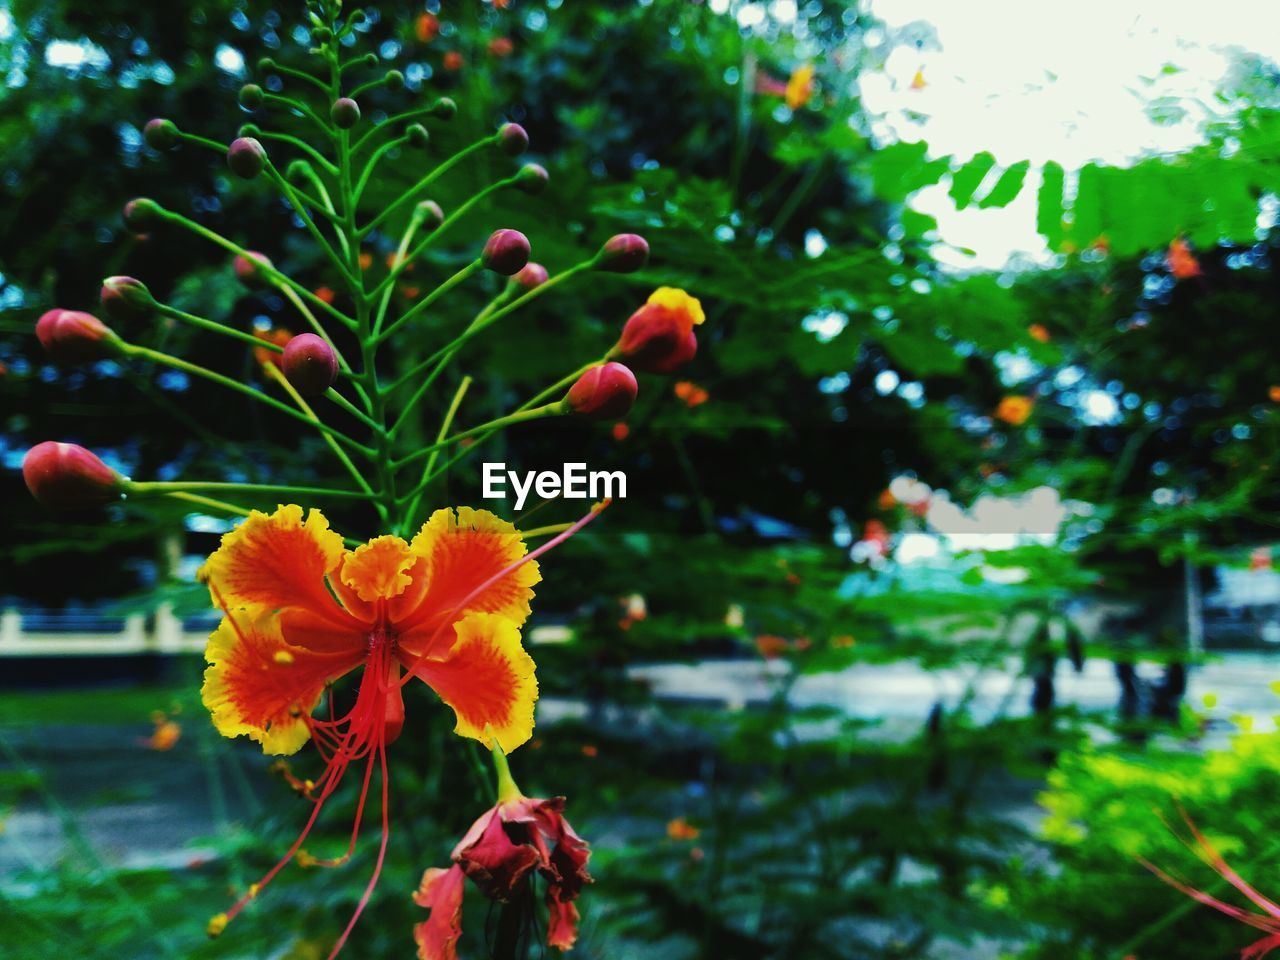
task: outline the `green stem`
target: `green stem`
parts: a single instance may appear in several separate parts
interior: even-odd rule
[[[391,215],[404,204],[412,199],[436,180],[471,155],[496,143],[498,139],[496,135],[483,139],[464,148],[441,163],[388,205],[371,221],[360,230],[360,236],[365,236]]]
[[[200,505],[241,516],[250,516],[252,510],[224,501],[186,492],[171,492],[164,495],[170,498]]]
[[[549,416],[561,415],[567,412],[566,404],[561,400],[543,406],[515,412],[453,435],[427,447],[418,450],[392,463],[393,469],[397,471],[410,464],[428,457],[438,450],[478,434],[503,429],[509,426]]]
[[[199,135],[179,130],[178,135],[181,140],[225,155],[229,149],[228,145]]]
[[[436,448],[430,455],[424,468],[422,480],[417,489],[413,492],[411,501],[403,516],[403,525],[406,529],[411,526],[420,505],[422,495],[426,487],[426,477],[433,472],[440,448]],[[443,419],[436,438],[436,444],[442,443],[451,428],[461,403],[472,382],[471,377],[464,377],[461,382]],[[397,428],[401,421],[397,421]]]
[[[324,82],[320,79],[312,75],[301,70],[278,63],[273,60],[270,72],[273,72],[303,80],[315,86],[321,91],[327,93],[327,88]]]
[[[256,348],[263,348],[273,352],[281,352],[284,348],[255,335],[205,318],[190,314],[164,303],[154,302],[154,308],[158,313],[202,329],[208,330],[252,344]]]
[[[336,166],[312,146],[299,138],[289,134],[259,129],[259,138],[286,143],[305,153],[313,160],[320,165],[332,176],[336,176],[337,172]]]
[[[164,495],[197,491],[215,491],[287,494],[302,496],[319,496],[343,499],[367,499],[367,495],[359,491],[303,486],[205,481],[124,481],[123,486],[126,494],[144,496],[149,494]]]
[[[267,405],[303,422],[312,423],[306,416],[272,397],[241,382],[211,370],[161,352],[137,345],[122,343],[120,348],[126,355],[140,357],[217,383]],[[343,433],[321,422],[317,427],[352,448],[367,456],[373,456],[374,451]]]
[[[343,396],[331,387],[323,393],[325,397],[365,425],[374,430],[380,429],[380,425],[374,420],[359,409]]]
[[[321,421],[314,411],[288,380],[280,369],[272,365],[268,365],[268,371],[314,424],[320,425]],[[321,432],[323,437],[335,455],[355,480],[357,484],[367,495],[372,496],[373,492],[361,473],[338,443],[329,434]],[[332,389],[328,393],[338,396]]]
[[[352,279],[346,264],[315,223],[307,211],[306,207],[301,201],[296,190],[267,158],[264,168],[265,172],[274,180],[298,215],[317,244],[326,255],[342,277],[350,283]],[[329,217],[337,224],[337,217]]]
[[[406,258],[408,248],[416,232],[423,220],[423,214],[417,208],[412,216],[398,245],[392,269]],[[372,332],[375,336],[380,333],[383,325],[393,292],[392,287],[388,286],[384,291],[372,324]]]
[[[407,143],[409,138],[405,135],[400,137],[390,140],[378,147],[365,165],[355,188],[355,197],[357,201],[362,197],[368,182],[382,157],[389,151]]]
[[[500,746],[495,743],[491,747],[491,754],[495,771],[496,787],[496,798],[498,803],[504,803],[524,797],[511,773],[508,761]]]
[[[289,97],[264,91],[264,102],[269,103],[274,103],[282,106],[291,111],[295,111],[309,120],[317,127],[319,131],[331,140],[334,138],[334,132],[329,123],[322,118],[307,104]]]
[[[423,116],[432,116],[436,114],[440,104],[440,98],[429,106],[417,108],[394,115],[378,124],[355,143],[351,150],[352,156],[358,155],[373,138],[403,121]]]
[[[375,335],[375,341],[381,343],[393,335],[396,331],[426,310],[437,300],[458,285],[471,277],[484,268],[483,259],[477,258],[457,272],[420,300],[383,331]]]

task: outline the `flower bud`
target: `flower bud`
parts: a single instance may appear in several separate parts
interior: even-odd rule
[[[257,125],[253,123],[245,123],[238,128],[237,137],[246,137],[257,138],[261,136],[261,128]]]
[[[645,266],[649,257],[649,245],[643,237],[635,234],[619,234],[610,238],[604,245],[597,263],[600,269],[612,272],[623,273],[635,272]]]
[[[697,350],[697,341],[693,328],[704,322],[705,317],[700,302],[682,290],[664,287],[654,292],[646,303],[627,320],[621,337],[609,355],[625,358],[637,369],[648,372],[667,373],[692,360]]]
[[[497,136],[500,149],[510,156],[517,156],[525,152],[529,145],[529,137],[526,131],[521,125],[508,122],[499,129]]]
[[[435,201],[428,200],[418,203],[416,209],[416,214],[420,219],[423,226],[433,230],[443,223],[445,216],[442,207]]]
[[[520,271],[528,262],[530,251],[529,241],[522,233],[511,229],[499,229],[492,234],[485,246],[482,255],[483,264],[485,268],[505,276],[511,276]]]
[[[291,338],[284,348],[281,365],[287,381],[302,395],[309,397],[322,394],[332,386],[338,374],[338,362],[333,349],[323,338],[311,333],[303,333]]]
[[[113,355],[120,339],[113,331],[94,316],[80,311],[53,309],[42,315],[36,323],[35,331],[38,339],[51,358],[58,363],[72,364],[101,359]]]
[[[122,218],[127,227],[136,232],[144,232],[156,224],[160,220],[161,207],[149,198],[136,198],[127,202],[122,211]]]
[[[515,174],[514,186],[521,191],[531,195],[536,195],[542,192],[549,182],[549,175],[546,169],[539,164],[527,163]]]
[[[250,180],[258,176],[265,164],[266,152],[258,140],[251,137],[239,137],[230,144],[227,154],[227,162],[232,172],[243,179]]]
[[[580,376],[566,394],[565,400],[574,414],[596,420],[616,420],[625,416],[631,409],[637,397],[638,387],[635,375],[622,363],[608,362],[590,368]]]
[[[343,97],[336,100],[332,105],[330,113],[331,118],[335,125],[341,129],[349,129],[355,126],[359,121],[361,114],[359,106],[355,100],[349,97]]]
[[[247,251],[242,255],[236,255],[233,260],[233,270],[238,280],[247,287],[252,288],[262,287],[268,283],[268,278],[261,268],[262,264],[272,268],[272,261],[265,255],[256,251]]]
[[[511,277],[511,282],[527,291],[534,289],[546,282],[549,275],[545,267],[537,263],[531,262]]]
[[[265,95],[262,87],[256,84],[246,84],[239,89],[238,98],[239,105],[247,110],[255,110],[262,106],[265,98]]]
[[[429,143],[430,139],[429,133],[426,127],[419,123],[415,123],[407,127],[405,131],[406,138],[409,145],[415,148],[421,149],[426,147]]]
[[[171,149],[176,145],[178,137],[178,128],[173,121],[161,118],[155,118],[147,122],[144,127],[144,138],[147,144],[154,149],[162,151]]]
[[[87,449],[75,444],[45,441],[28,450],[24,458],[22,468],[24,480],[34,498],[40,503],[53,509],[72,510],[94,507],[119,499],[124,478]]]
[[[443,97],[438,99],[431,109],[430,115],[443,120],[450,120],[457,114],[457,105],[453,99],[447,97]]]
[[[274,71],[276,67],[275,61],[271,57],[263,56],[257,63],[258,72],[268,73]]]
[[[112,276],[103,281],[100,296],[100,301],[106,313],[113,319],[122,320],[143,316],[149,313],[154,304],[154,300],[145,284],[135,278],[124,276]]]
[[[385,74],[383,82],[388,89],[394,91],[398,91],[403,89],[405,85],[405,80],[404,75],[401,71],[392,69]]]

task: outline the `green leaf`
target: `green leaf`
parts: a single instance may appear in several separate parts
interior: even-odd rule
[[[1024,160],[1006,168],[992,188],[977,204],[980,209],[1006,206],[1014,200],[1021,191],[1030,165],[1028,161]]]
[[[996,164],[995,158],[991,153],[984,151],[977,154],[969,161],[951,175],[952,184],[949,194],[956,204],[957,209],[964,209],[971,201],[975,192]]]

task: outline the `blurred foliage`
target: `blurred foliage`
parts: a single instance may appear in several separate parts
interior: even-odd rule
[[[1186,661],[1181,561],[1218,562],[1228,547],[1270,537],[1276,509],[1275,232],[1256,225],[1275,176],[1277,115],[1263,103],[1210,130],[1205,147],[1116,169],[936,156],[925,143],[880,143],[856,91],[856,76],[884,65],[863,34],[880,26],[843,3],[805,3],[801,29],[744,31],[702,3],[515,2],[507,9],[456,0],[440,11],[440,36],[419,40],[421,5],[379,4],[360,38],[406,74],[413,96],[454,95],[462,108],[453,125],[434,129],[429,161],[407,151],[382,167],[373,196],[386,200],[504,117],[524,123],[553,178],[544,196],[482,203],[410,278],[424,290],[470,256],[467,239],[504,225],[528,232],[538,261],[563,269],[619,228],[646,234],[655,256],[644,273],[564,288],[519,319],[527,335],[475,344],[460,372],[483,370],[489,389],[464,415],[482,423],[604,345],[655,284],[684,285],[708,307],[697,361],[681,374],[707,390],[708,401],[690,409],[666,379],[646,378],[626,437],[563,422],[525,426],[485,450],[523,469],[557,466],[569,441],[594,468],[627,470],[631,497],[551,560],[539,607],[576,628],[572,643],[535,649],[545,702],[572,707],[514,760],[526,790],[570,796],[568,817],[596,848],[578,957],[901,958],[1025,948],[1029,957],[1109,956],[1125,942],[1140,956],[1218,956],[1242,941],[1227,921],[1211,926],[1129,858],[1136,852],[1173,867],[1185,856],[1150,813],[1180,796],[1199,823],[1246,849],[1264,836],[1275,738],[1240,738],[1231,752],[1196,753],[1191,724],[1161,728],[1178,746],[1142,746],[1153,729],[1132,717],[1107,741],[1114,718],[1054,708],[1053,675],[1086,657]],[[151,115],[225,141],[250,117],[234,101],[261,56],[300,60],[292,11],[262,3],[134,4],[11,3],[15,33],[0,43],[0,68],[10,79],[0,117],[0,403],[5,466],[46,436],[110,450],[133,475],[322,482],[332,469],[314,438],[206,385],[113,365],[66,372],[43,363],[29,330],[47,307],[91,308],[102,276],[136,273],[161,297],[232,324],[297,324],[283,299],[240,289],[220,253],[180,234],[132,237],[118,221],[123,200],[145,193],[261,251],[315,288],[333,282],[283,205],[260,186],[233,186],[217,158],[193,148],[155,155],[139,137]],[[54,866],[34,863],[0,894],[0,930],[18,957],[65,947],[85,956],[323,956],[372,865],[366,850],[344,871],[291,871],[214,946],[203,943],[203,925],[295,835],[302,805],[253,752],[218,741],[202,719],[191,681],[177,763],[195,765],[224,798],[208,860],[183,869],[108,870],[81,848]],[[51,519],[32,510],[15,471],[4,472],[2,593],[51,605],[119,598],[146,609],[162,598],[193,614],[206,599],[156,558],[185,521],[188,553],[208,552],[216,529],[163,506],[113,508],[108,521]],[[395,837],[380,893],[359,928],[356,956],[405,956],[416,912],[406,895],[488,802],[489,784],[450,750],[445,716],[424,697],[409,712],[432,720],[395,749]],[[883,492],[901,476],[919,477],[933,499],[966,506],[1048,485],[1077,505],[1054,543],[961,553],[944,565],[900,565],[849,547],[930,530],[929,520]],[[910,207],[914,192],[937,183],[959,207],[999,207],[1034,189],[1053,268],[989,274],[942,270],[935,221]],[[911,718],[863,716],[833,679],[867,665],[906,664],[953,678],[960,692]],[[654,689],[647,665],[710,660],[738,670],[746,702],[699,702]],[[45,752],[28,730],[0,785],[0,807],[56,804],[62,792],[39,776]],[[131,338],[196,354],[219,370],[257,376],[247,350],[185,329],[138,326]],[[463,324],[493,290],[463,289],[394,360],[403,371]],[[1139,604],[1133,635],[1085,634],[1071,614],[1080,598]],[[0,716],[10,734],[28,709],[49,737],[78,735],[80,717],[66,705],[19,697]],[[499,173],[486,157],[445,181],[434,198],[451,210]],[[816,65],[816,94],[793,111],[774,90],[805,62]],[[433,496],[439,504],[479,499],[478,471],[464,463]],[[50,48],[61,41],[91,43],[79,67],[51,64]],[[481,956],[487,917],[471,897],[466,948]],[[443,382],[416,429],[427,438],[457,381]],[[994,712],[976,694],[993,676],[1017,680]],[[1048,776],[1046,837],[1025,815]],[[339,529],[367,529],[369,515],[333,510]],[[363,104],[372,119],[398,110],[382,91]],[[1025,419],[997,416],[1006,397],[1027,399]],[[341,844],[345,810],[332,809],[326,842]],[[398,222],[377,237],[375,255],[391,253]],[[1178,920],[1137,942],[1143,928],[1180,909]]]

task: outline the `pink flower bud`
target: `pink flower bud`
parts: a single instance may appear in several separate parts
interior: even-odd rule
[[[233,260],[233,270],[238,280],[248,288],[258,288],[264,286],[268,281],[267,275],[261,269],[262,264],[272,268],[272,262],[266,255],[256,251],[248,251],[243,255],[236,255]]]
[[[492,234],[485,246],[482,255],[483,264],[485,268],[505,276],[511,276],[520,271],[528,262],[530,251],[529,241],[522,233],[511,229],[499,229]]]
[[[355,100],[349,97],[342,97],[333,102],[330,115],[335,125],[342,129],[349,129],[358,123],[361,113],[359,106]]]
[[[76,444],[45,441],[30,449],[24,457],[22,469],[24,479],[35,500],[52,509],[67,510],[83,509],[101,505],[118,499],[124,479],[90,451]]]
[[[601,420],[616,420],[622,418],[631,410],[638,393],[638,384],[635,376],[628,367],[616,362],[608,362],[593,367],[582,374],[567,393],[565,399],[573,413],[590,419]]]
[[[113,276],[104,280],[101,290],[100,300],[104,310],[112,319],[123,320],[144,316],[149,313],[154,304],[154,300],[145,284],[135,278],[123,276]]]
[[[639,370],[658,373],[670,372],[692,360],[697,350],[697,341],[693,328],[703,322],[705,318],[700,302],[682,290],[663,287],[654,292],[646,303],[629,318],[611,355],[624,358]]]
[[[260,142],[252,137],[239,137],[230,144],[227,154],[228,167],[238,176],[247,180],[257,177],[265,165],[266,153]]]
[[[126,203],[122,211],[122,219],[128,228],[136,232],[144,232],[152,227],[159,221],[162,208],[155,202],[147,198],[136,198]]]
[[[178,137],[178,128],[173,121],[161,118],[156,118],[147,122],[144,127],[144,138],[147,144],[154,149],[160,151],[172,149],[176,144]]]
[[[48,354],[55,362],[72,364],[101,359],[112,355],[119,340],[113,331],[94,316],[84,312],[54,309],[42,315],[37,322],[35,329],[37,337]]]
[[[281,365],[288,382],[303,396],[316,396],[322,394],[332,386],[338,374],[338,362],[333,349],[323,338],[311,333],[303,333],[290,339],[284,348]]]
[[[598,262],[599,268],[610,272],[625,273],[635,272],[645,266],[649,257],[649,245],[643,237],[635,234],[619,234],[610,238],[603,246]]]
[[[517,156],[525,152],[529,145],[529,137],[526,131],[521,125],[514,123],[506,123],[498,131],[498,143],[503,152],[511,156]]]
[[[530,262],[510,279],[512,283],[526,290],[532,290],[540,286],[548,280],[548,272],[545,267],[538,263]]]
[[[546,187],[549,181],[549,173],[543,166],[533,163],[527,163],[516,174],[514,180],[514,186],[523,192],[532,195],[540,194]]]

